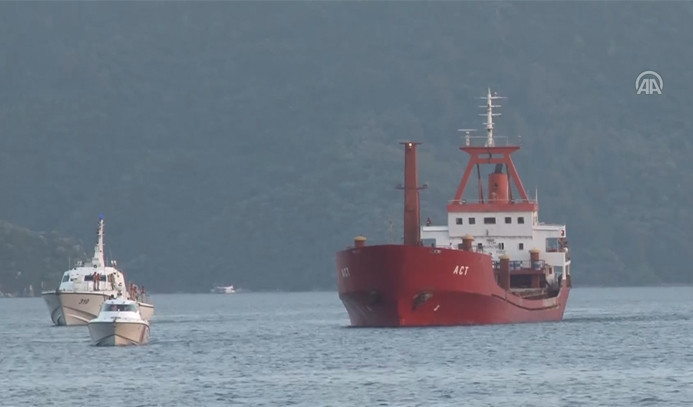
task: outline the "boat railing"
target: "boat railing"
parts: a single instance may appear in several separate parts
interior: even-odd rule
[[[459,204],[463,205],[470,204],[468,205],[477,204],[485,204],[491,202],[487,199],[482,200],[478,199],[461,199],[457,200],[453,198],[452,200],[448,200],[448,204]],[[522,203],[535,203],[535,200],[528,199],[527,201],[520,199],[513,199],[509,200],[509,204]]]
[[[523,260],[511,260],[509,263],[509,271],[517,270],[530,269],[538,270],[542,269],[545,265],[545,261],[541,260],[535,261],[533,265],[531,261],[527,260],[521,261]],[[493,261],[492,263],[494,269],[500,269],[500,261]]]
[[[520,146],[522,143],[522,138],[519,136],[515,136],[511,137],[506,135],[495,135],[494,133],[493,138],[495,147],[504,146]],[[472,136],[471,134],[467,134],[463,137],[465,146],[472,147],[486,147],[488,140],[488,135]],[[468,133],[476,130],[472,129],[460,129],[460,131],[464,131]]]

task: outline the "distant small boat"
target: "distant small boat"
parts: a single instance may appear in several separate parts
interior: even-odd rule
[[[211,293],[224,294],[229,294],[236,293],[235,287],[232,285],[228,285],[230,286],[216,286],[212,289],[210,291]]]
[[[89,332],[94,345],[102,346],[140,345],[148,343],[149,340],[150,324],[142,318],[138,304],[136,301],[119,298],[118,299],[106,300],[102,305],[101,310],[96,318],[89,321],[88,326]]]

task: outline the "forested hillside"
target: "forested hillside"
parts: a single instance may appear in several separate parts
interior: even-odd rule
[[[91,251],[98,214],[105,215],[107,252],[132,276],[154,291],[207,291],[214,282],[254,289],[332,289],[335,285],[334,254],[362,233],[373,243],[401,238],[402,194],[393,187],[402,181],[402,140],[420,140],[420,180],[430,185],[422,194],[422,217],[444,222],[446,202],[452,198],[465,164],[458,128],[482,128],[477,103],[488,87],[505,97],[495,134],[521,140],[523,148],[514,158],[528,191],[538,190],[541,221],[567,224],[575,284],[693,283],[686,253],[693,221],[688,205],[693,199],[690,108],[693,97],[692,4],[684,2],[146,2],[76,2],[72,3],[8,2],[0,5],[0,218],[23,228],[73,238]],[[644,70],[656,70],[665,81],[662,95],[635,95],[635,77]],[[27,249],[18,233],[3,249],[0,265]],[[27,273],[41,274],[45,268],[27,265]]]
[[[56,288],[63,272],[68,269],[70,263],[75,260],[83,258],[85,254],[79,244],[73,239],[62,237],[54,233],[38,233],[0,221],[0,296],[7,295],[39,295],[42,289],[48,290]],[[43,288],[41,282],[45,282]]]

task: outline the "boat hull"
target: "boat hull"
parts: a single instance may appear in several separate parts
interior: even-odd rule
[[[92,341],[95,346],[115,346],[142,345],[148,343],[150,327],[148,323],[137,321],[119,321],[108,321],[88,322],[88,328]]]
[[[496,282],[493,271],[491,257],[485,254],[462,250],[400,245],[381,245],[348,249],[337,253],[336,261],[339,295],[348,313],[352,326],[375,326],[380,327],[493,324],[529,322],[557,321],[562,320],[570,289],[567,278],[562,280],[557,294],[549,298],[533,299],[524,298],[500,287]]]
[[[151,321],[153,317],[154,311],[154,305],[149,303],[141,302],[138,301],[137,303],[140,310],[140,313],[142,317],[145,321]]]
[[[52,322],[56,325],[61,326],[67,326],[86,325],[89,321],[97,316],[100,310],[101,305],[110,295],[103,292],[76,292],[49,291],[41,293],[49,310]]]

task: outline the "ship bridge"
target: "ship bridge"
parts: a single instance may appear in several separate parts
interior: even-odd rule
[[[515,152],[520,149],[519,145],[495,145],[493,117],[501,115],[493,112],[494,100],[503,98],[491,94],[490,89],[485,98],[486,135],[482,137],[471,137],[472,129],[459,129],[465,132],[465,145],[459,148],[470,156],[454,197],[447,205],[447,226],[434,226],[429,221],[420,230],[421,242],[425,245],[445,248],[460,249],[465,237],[473,239],[473,250],[490,254],[495,262],[503,255],[522,261],[530,259],[530,250],[537,250],[543,253],[542,257],[549,265],[564,266],[568,260],[566,229],[565,225],[540,223],[538,217],[538,198],[530,199],[527,194],[511,156]],[[465,191],[468,195],[477,195],[474,199],[464,199]],[[482,145],[475,145],[475,139],[483,139]]]

